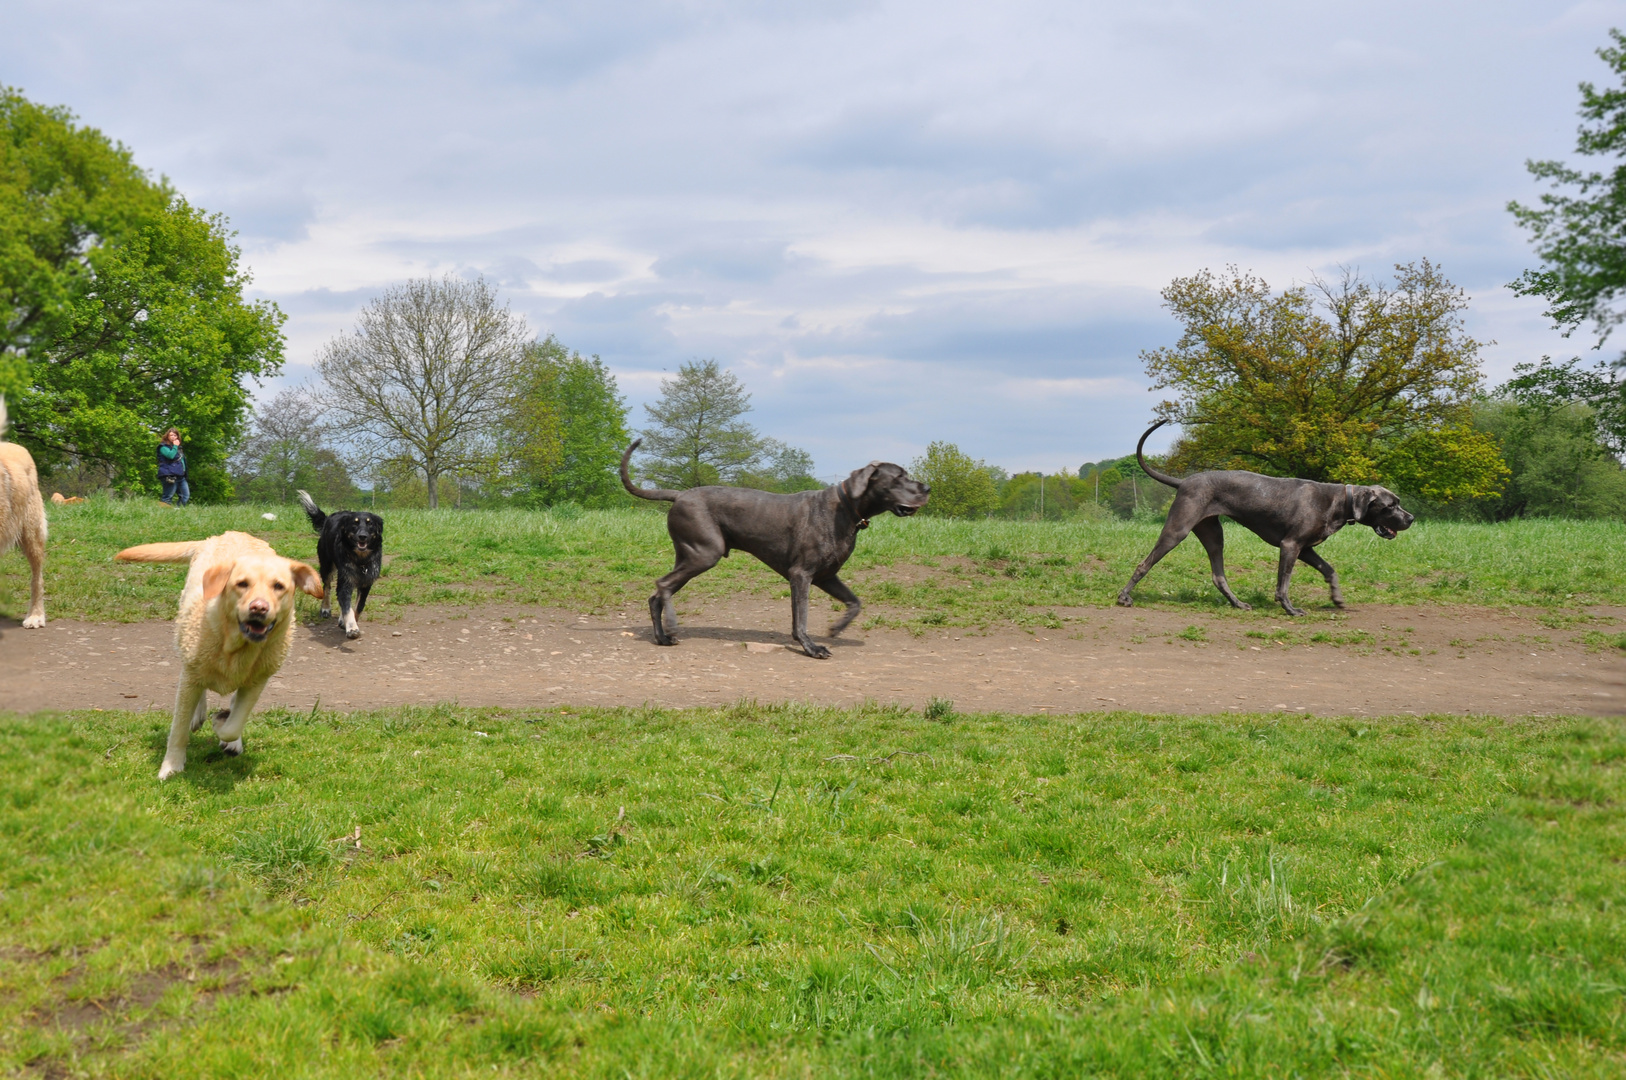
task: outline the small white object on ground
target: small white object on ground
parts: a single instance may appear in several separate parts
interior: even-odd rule
[[[271,521],[277,520],[277,514],[268,512],[261,515],[264,520]]]

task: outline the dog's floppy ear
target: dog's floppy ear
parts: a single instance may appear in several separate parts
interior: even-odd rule
[[[235,564],[227,563],[215,563],[206,569],[203,576],[203,597],[205,602],[211,601],[221,595],[235,568]]]
[[[302,562],[289,560],[289,568],[294,581],[295,587],[318,599],[324,599],[324,592],[320,578],[316,571],[310,566]]]
[[[1376,497],[1376,490],[1370,486],[1358,486],[1353,488],[1353,514],[1354,520],[1359,521],[1364,518]]]
[[[848,494],[855,501],[863,497],[881,461],[873,461],[864,467],[853,472],[849,477],[847,483]]]

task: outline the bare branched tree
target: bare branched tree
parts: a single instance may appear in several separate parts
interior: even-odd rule
[[[421,279],[390,288],[361,313],[355,332],[332,339],[318,356],[318,368],[329,389],[328,409],[344,422],[344,435],[363,446],[374,460],[405,463],[425,476],[430,509],[438,507],[439,478],[446,474],[481,474],[491,468],[495,434],[511,394],[514,369],[530,337],[523,319],[498,304],[495,292],[483,279],[469,281],[448,276],[439,280]]]

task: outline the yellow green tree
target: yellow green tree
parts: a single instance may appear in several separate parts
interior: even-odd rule
[[[1478,343],[1462,327],[1467,298],[1432,262],[1397,265],[1393,286],[1347,273],[1335,283],[1322,280],[1276,292],[1262,279],[1232,267],[1222,276],[1206,271],[1172,282],[1161,295],[1184,329],[1176,345],[1141,354],[1155,387],[1175,392],[1157,410],[1185,427],[1168,463],[1175,472],[1232,467],[1327,482],[1362,483],[1390,482],[1405,491],[1426,480],[1431,499],[1478,497],[1496,492],[1508,473],[1492,435],[1471,429],[1471,409],[1482,382]]]

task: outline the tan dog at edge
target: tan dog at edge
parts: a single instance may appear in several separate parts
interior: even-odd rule
[[[47,535],[47,521],[40,492],[35,464],[29,452],[21,446],[0,441],[0,554],[4,556],[13,546],[20,546],[31,567],[31,593],[29,611],[21,623],[24,629],[43,628],[46,623],[43,580]],[[7,421],[4,398],[0,396],[0,440],[4,437]]]
[[[159,780],[184,771],[190,734],[201,727],[208,711],[206,691],[233,695],[230,709],[217,712],[212,725],[224,753],[234,756],[243,751],[242,731],[249,715],[268,682],[286,660],[295,619],[295,592],[301,590],[316,598],[324,597],[319,575],[310,565],[280,557],[266,542],[245,533],[229,532],[200,541],[146,544],[126,549],[114,556],[120,562],[191,563],[181,596],[176,625],[176,643],[182,662],[174,715]]]

